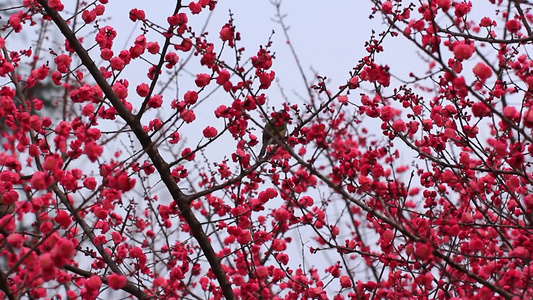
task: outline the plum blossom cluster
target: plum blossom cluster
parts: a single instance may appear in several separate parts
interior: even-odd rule
[[[217,8],[217,0],[176,1],[174,9],[161,20],[153,11],[132,7],[124,13],[135,26],[133,38],[124,46],[117,45],[117,38],[130,33],[109,23],[108,0],[83,2],[72,9],[62,0],[25,0],[9,8],[0,40],[0,77],[5,83],[0,88],[1,140],[0,171],[0,298],[61,298],[92,299],[127,296],[142,299],[403,299],[516,299],[533,297],[531,232],[533,204],[533,61],[528,53],[533,17],[526,3],[498,1],[483,4],[446,0],[416,2],[372,0],[371,19],[381,20],[364,44],[365,54],[350,68],[344,85],[330,88],[326,74],[304,83],[310,99],[284,103],[277,113],[291,126],[263,158],[256,151],[265,124],[260,117],[271,117],[268,96],[276,79],[276,55],[271,41],[247,51],[235,17],[218,25],[217,35],[202,32],[195,22]],[[428,70],[408,74],[381,61],[397,39],[405,39],[423,58]],[[36,28],[62,36],[61,41],[40,40],[37,44],[18,51],[17,37]],[[283,12],[277,11],[282,30],[289,37]],[[217,122],[200,125],[205,114]],[[479,6],[487,15],[473,13]]]

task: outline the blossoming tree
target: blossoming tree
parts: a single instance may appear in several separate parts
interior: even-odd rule
[[[0,108],[2,147],[0,154],[0,299],[75,298],[85,299],[131,297],[143,299],[391,299],[410,298],[527,299],[533,297],[533,174],[533,114],[532,5],[524,1],[385,1],[373,0],[369,19],[380,20],[383,30],[372,32],[365,44],[367,53],[353,66],[348,66],[344,85],[331,87],[324,73],[307,82],[308,99],[283,103],[285,121],[290,123],[288,136],[279,136],[263,157],[257,157],[264,119],[272,116],[267,100],[275,78],[276,60],[269,44],[257,45],[252,56],[240,46],[241,36],[231,13],[217,35],[209,35],[191,24],[188,18],[217,9],[217,0],[204,0],[188,3],[177,0],[163,23],[153,18],[151,12],[132,7],[125,10],[135,29],[108,25],[107,1],[22,0],[0,4],[7,15],[0,37]],[[394,41],[408,42],[425,63],[426,70],[403,77],[404,70],[395,70],[380,60],[388,53],[394,56]],[[60,90],[54,111],[43,109],[43,102],[28,90],[51,80]],[[291,42],[281,2],[273,1],[279,25]],[[176,80],[190,64],[201,69],[186,83]],[[133,32],[132,41],[122,48],[115,43],[117,35]],[[196,117],[200,110],[218,121],[203,127]],[[23,33],[38,33],[30,46],[20,39]],[[221,93],[229,101],[213,101]],[[202,136],[191,134],[200,125]]]

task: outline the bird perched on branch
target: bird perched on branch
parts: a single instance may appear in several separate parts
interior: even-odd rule
[[[287,113],[285,110],[281,110],[272,115],[272,116],[267,122],[264,127],[262,139],[262,147],[259,154],[259,157],[262,157],[265,153],[268,145],[273,144],[277,144],[279,140],[283,139],[287,132],[287,123],[289,118]]]

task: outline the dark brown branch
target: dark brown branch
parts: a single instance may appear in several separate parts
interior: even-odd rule
[[[86,50],[81,44],[62,17],[54,10],[49,7],[46,0],[39,0],[39,2],[49,16],[68,41],[79,57],[82,63],[86,68],[114,107],[119,115],[128,125],[139,141],[156,168],[167,188],[180,210],[181,214],[190,227],[192,235],[194,236],[205,255],[218,281],[222,291],[226,299],[235,299],[233,290],[219,259],[211,245],[209,240],[202,228],[200,223],[192,211],[186,197],[177,185],[171,174],[167,163],[161,156],[158,150],[154,145],[147,133],[143,130],[143,126],[137,118],[129,112],[112,89],[99,70]]]

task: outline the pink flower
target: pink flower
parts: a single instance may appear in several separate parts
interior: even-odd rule
[[[187,104],[191,104],[191,105],[196,103],[198,99],[198,93],[195,91],[187,91],[184,96],[184,99]]]
[[[149,92],[149,88],[148,84],[144,83],[142,83],[138,85],[136,89],[137,94],[142,97],[146,97],[147,96]]]
[[[216,128],[209,126],[207,126],[203,131],[203,135],[207,138],[212,138],[216,136],[217,135],[217,131]]]
[[[202,73],[197,75],[195,82],[198,87],[204,87],[208,85],[210,81],[210,75],[208,74]]]
[[[86,280],[84,285],[87,290],[92,291],[98,290],[101,286],[102,283],[100,278],[96,275],[94,275],[92,276]]]
[[[488,78],[492,76],[492,69],[482,62],[480,62],[476,64],[473,69],[473,73],[480,78],[481,81],[485,81]]]
[[[512,19],[506,22],[505,26],[508,31],[512,33],[516,33],[520,30],[521,26],[521,24],[518,20]]]
[[[108,286],[115,290],[121,289],[122,288],[126,286],[127,280],[125,276],[114,273],[108,276],[107,275]]]
[[[73,60],[66,54],[60,54],[62,55],[58,55],[54,60],[54,61],[57,65],[57,68],[59,72],[63,73],[67,73],[71,62]]]
[[[468,44],[464,42],[457,42],[454,47],[453,50],[454,55],[456,59],[461,60],[465,60],[471,57],[475,50],[474,46],[470,44]]]

